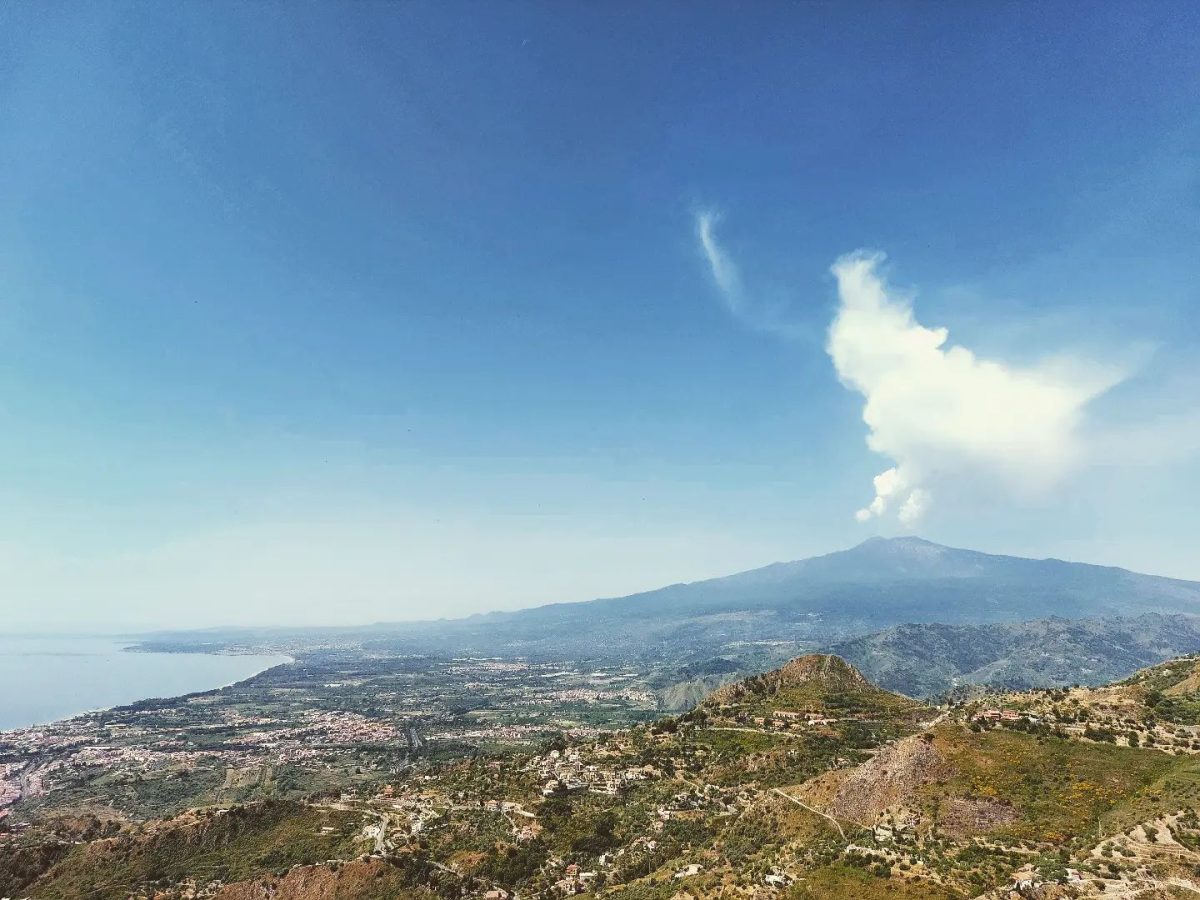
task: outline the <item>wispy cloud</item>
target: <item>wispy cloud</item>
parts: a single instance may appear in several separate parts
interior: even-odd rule
[[[740,274],[735,263],[729,258],[717,241],[714,231],[722,216],[714,210],[702,210],[695,214],[696,233],[708,262],[715,282],[731,313],[740,314],[744,304],[744,297]]]
[[[746,324],[757,329],[788,337],[811,336],[811,331],[791,317],[786,303],[768,301],[750,295],[745,288],[739,268],[717,239],[716,230],[723,216],[715,209],[703,209],[694,213],[695,233],[722,301],[730,313]]]

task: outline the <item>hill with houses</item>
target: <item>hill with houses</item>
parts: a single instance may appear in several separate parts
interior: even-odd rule
[[[417,762],[375,787],[284,802],[267,798],[231,805],[212,802],[167,819],[106,819],[99,807],[47,808],[18,832],[8,831],[0,855],[0,896],[47,898],[152,896],[161,900],[349,900],[394,897],[548,898],[566,896],[639,900],[721,897],[768,898],[1168,897],[1200,890],[1200,659],[1172,660],[1111,685],[992,693],[934,707],[880,688],[836,655],[812,655],[720,689],[687,714],[585,739],[560,739],[532,749]]]

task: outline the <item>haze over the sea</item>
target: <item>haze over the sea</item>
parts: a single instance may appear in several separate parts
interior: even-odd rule
[[[130,642],[107,637],[17,636],[0,636],[0,730],[43,724],[91,710],[106,708],[152,697],[168,697],[215,688],[238,681],[287,660],[280,656],[125,652]]]

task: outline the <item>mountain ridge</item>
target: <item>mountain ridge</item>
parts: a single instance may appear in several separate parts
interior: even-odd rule
[[[786,644],[793,655],[905,623],[968,625],[1041,619],[1049,612],[1071,619],[1145,614],[1200,614],[1200,583],[1136,573],[1124,569],[1051,559],[1035,560],[948,547],[915,537],[873,538],[845,550],[690,583],[681,583],[630,595],[496,612],[459,619],[338,628],[211,629],[201,632],[160,632],[146,641],[158,649],[264,646],[300,647],[317,642],[349,642],[367,650],[392,653],[491,655],[496,653],[542,658],[677,660],[690,654],[713,655]],[[739,668],[766,668],[781,659],[765,651]]]
[[[942,559],[952,554],[962,559],[974,560],[976,572],[982,562],[1030,564],[1051,569],[1059,567],[1152,579],[1160,583],[1177,585],[1200,593],[1200,582],[1137,572],[1123,567],[1065,560],[1055,557],[1035,558],[993,553],[939,544],[916,536],[881,537],[873,536],[851,547],[797,560],[779,561],[721,576],[674,583],[629,594],[572,601],[559,601],[520,609],[477,613],[460,620],[438,620],[444,622],[506,617],[585,604],[609,604],[624,603],[680,590],[750,581],[775,581],[780,577],[799,573],[812,574],[814,570],[828,577],[836,564],[847,560],[857,567],[866,562],[917,560],[920,552],[926,561],[932,558]],[[943,574],[938,577],[968,578],[973,576],[959,568],[952,574]],[[871,581],[872,577],[858,577],[857,582]],[[868,570],[857,573],[877,576]],[[838,573],[844,581],[845,569]]]
[[[1019,622],[974,624],[906,623],[834,644],[830,649],[853,662],[883,686],[912,696],[933,697],[959,687],[985,685],[1016,690],[1037,687],[1062,687],[1074,684],[1099,684],[1121,678],[1138,669],[1182,655],[1200,652],[1200,618],[1191,615],[1147,613],[1134,617],[1105,617],[1070,619],[1054,616]]]

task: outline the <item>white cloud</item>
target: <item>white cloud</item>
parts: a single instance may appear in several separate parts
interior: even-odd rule
[[[1097,365],[1063,353],[1037,366],[1021,367],[979,357],[965,347],[950,344],[946,328],[928,328],[916,321],[909,298],[889,287],[878,272],[884,255],[860,251],[839,258],[831,269],[838,283],[839,307],[828,334],[827,349],[842,384],[864,395],[863,419],[869,429],[867,446],[895,463],[874,478],[874,498],[855,514],[859,522],[894,514],[903,526],[913,526],[934,502],[936,483],[948,477],[965,475],[1027,495],[1046,489],[1079,467],[1084,455],[1081,428],[1088,403],[1127,377],[1124,367]],[[696,235],[728,311],[752,326],[791,337],[804,332],[780,316],[780,308],[765,306],[747,295],[739,270],[715,237],[720,215],[707,210],[695,216]]]
[[[909,299],[892,290],[878,273],[883,255],[859,252],[839,258],[832,268],[838,286],[839,308],[829,331],[827,349],[842,384],[864,395],[863,419],[869,430],[867,445],[896,464],[874,479],[875,498],[855,515],[860,522],[895,511],[902,525],[915,524],[933,500],[932,484],[945,475],[966,473],[1001,482],[1007,487],[1024,492],[1047,487],[1074,469],[1084,456],[1079,432],[1086,405],[1125,377],[1124,373],[1063,356],[1036,367],[1017,367],[979,357],[966,348],[949,344],[946,328],[926,328],[916,320]]]

